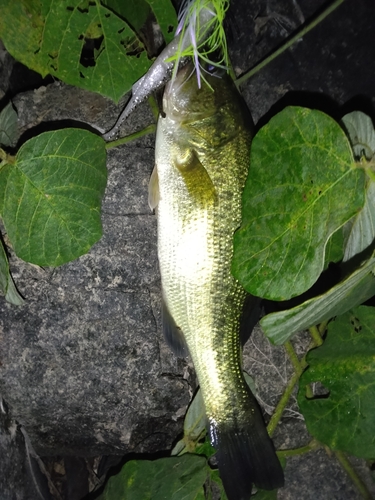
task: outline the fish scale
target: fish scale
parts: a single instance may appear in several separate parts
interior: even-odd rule
[[[192,66],[188,64],[166,87],[163,100],[163,113],[158,122],[156,144],[156,175],[152,176],[151,193],[158,192],[158,254],[161,274],[164,306],[163,325],[166,337],[177,354],[184,355],[189,352],[192,358],[202,392],[212,444],[217,448],[219,469],[229,500],[250,499],[252,482],[263,489],[272,489],[283,484],[283,473],[266,430],[259,408],[243,377],[241,357],[240,324],[246,293],[230,272],[233,252],[233,235],[241,221],[241,197],[248,170],[252,132],[251,118],[231,79],[225,74],[205,77],[208,83],[198,89]]]

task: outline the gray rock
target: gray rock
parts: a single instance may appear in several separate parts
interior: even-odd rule
[[[162,360],[163,356],[172,357],[159,347],[163,341],[155,319],[160,286],[156,253],[156,232],[155,217],[147,206],[147,183],[153,164],[153,153],[149,137],[108,152],[109,181],[103,206],[103,238],[84,257],[55,269],[42,269],[16,261],[13,266],[13,274],[19,289],[27,300],[21,309],[1,301],[1,352],[0,385],[3,396],[11,408],[12,416],[26,429],[37,452],[42,455],[101,455],[122,454],[147,447],[151,451],[170,447],[182,424],[172,419],[173,415],[188,403],[187,384],[178,373],[173,377],[176,361]],[[21,127],[28,128],[31,124],[68,119],[109,127],[112,116],[107,101],[99,96],[60,84],[56,84],[21,95],[14,102],[19,114]],[[146,111],[139,109],[134,127],[147,125],[152,119]],[[156,431],[159,438],[150,437]],[[151,439],[153,446],[144,444]]]

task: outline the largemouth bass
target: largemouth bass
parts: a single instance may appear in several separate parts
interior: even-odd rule
[[[159,117],[156,142],[156,166],[151,178],[149,198],[152,207],[157,206],[158,234],[158,250],[163,292],[163,327],[166,338],[179,356],[191,355],[203,395],[211,443],[217,450],[218,466],[229,500],[250,499],[252,483],[263,489],[273,489],[283,485],[283,472],[264,424],[260,409],[243,376],[241,358],[240,325],[246,294],[243,288],[233,277],[230,270],[233,251],[233,235],[241,221],[241,196],[248,172],[252,125],[251,118],[231,79],[225,74],[206,76],[207,83],[199,89],[190,64],[179,71],[175,79],[166,86],[163,99],[163,114]]]

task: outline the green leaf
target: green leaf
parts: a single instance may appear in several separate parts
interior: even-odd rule
[[[138,32],[144,26],[151,11],[150,7],[146,0],[126,0],[126,2],[123,0],[103,0],[102,3],[117,14],[121,16],[123,19],[129,23],[131,27]]]
[[[165,458],[153,461],[141,460],[135,460],[127,462],[118,474],[110,478],[99,500],[143,500],[147,499],[158,500],[197,500],[202,498],[202,492],[209,470],[206,459],[202,456],[186,454],[180,457]]]
[[[67,83],[106,95],[117,102],[147,70],[151,63],[141,42],[127,23],[113,12],[101,4],[99,0],[71,0],[63,2],[52,0],[35,1],[31,0],[16,1],[10,0],[3,0],[0,19],[0,35],[8,51],[18,60],[43,76],[49,73]]]
[[[359,305],[372,297],[375,293],[375,278],[371,271],[375,268],[375,258],[373,257],[367,261],[364,265],[351,274],[345,279],[323,294],[308,300],[298,306],[291,309],[269,314],[263,317],[260,322],[262,328],[265,334],[274,344],[279,345],[284,343],[292,337],[295,333],[320,323],[333,317],[344,313],[350,309]]]
[[[340,450],[367,459],[375,457],[375,342],[375,308],[360,306],[339,317],[333,322],[329,324],[327,338],[322,346],[309,352],[307,359],[309,366],[300,379],[300,389],[298,395],[298,404],[304,416],[308,430],[316,439],[333,449]],[[305,395],[305,385],[320,382],[329,392],[328,396],[307,399]]]
[[[334,233],[328,241],[326,246],[325,255],[325,262],[324,269],[326,269],[331,262],[338,262],[343,259],[344,247],[344,243],[343,228],[341,228]]]
[[[354,111],[344,116],[342,120],[348,132],[349,138],[352,145],[354,154],[357,159],[361,159],[363,154],[368,160],[371,160],[375,153],[375,133],[371,118],[362,112],[358,111]]]
[[[18,134],[18,119],[17,114],[13,107],[10,101],[3,109],[0,113],[0,146],[11,146],[16,141]]]
[[[258,490],[255,495],[251,497],[251,500],[277,500],[278,489],[269,491],[263,490]]]
[[[210,480],[216,484],[219,488],[220,496],[220,500],[228,500],[228,498],[225,492],[223,484],[218,470],[217,469],[213,470],[211,468],[210,473]]]
[[[0,291],[4,294],[7,301],[15,305],[21,305],[24,303],[24,299],[20,295],[17,290],[15,286],[9,270],[9,265],[8,260],[5,249],[3,243],[0,238]]]
[[[66,129],[44,133],[28,141],[20,148],[14,164],[8,164],[0,169],[0,210],[9,238],[17,255],[24,260],[42,266],[57,266],[74,259],[87,252],[94,243],[100,239],[102,233],[100,215],[101,200],[105,189],[107,176],[105,143],[102,138],[82,129]]]
[[[261,129],[253,140],[250,171],[246,184],[243,197],[242,225],[234,237],[234,256],[232,268],[234,274],[248,291],[254,295],[274,300],[285,300],[302,293],[312,286],[323,270],[326,243],[333,233],[355,214],[362,207],[364,200],[364,173],[359,169],[354,168],[354,161],[349,141],[340,126],[330,117],[319,111],[296,107],[288,107],[271,119],[269,123]]]
[[[190,453],[195,451],[198,441],[200,440],[206,429],[206,420],[205,409],[202,394],[199,387],[196,393],[191,401],[184,420],[184,436],[174,447],[171,454],[176,455],[184,453]]]
[[[198,445],[195,450],[194,453],[205,456],[206,458],[210,458],[212,456],[216,453],[216,449],[212,446],[207,435],[206,435],[203,443]]]
[[[375,236],[375,182],[371,180],[368,180],[366,188],[365,203],[361,211],[344,226],[344,231],[346,234],[346,241],[343,261],[345,262],[366,249],[374,242]]]
[[[156,19],[160,27],[164,37],[167,44],[174,38],[175,31],[177,26],[177,18],[176,13],[172,4],[170,0],[146,0],[151,7],[154,13]]]

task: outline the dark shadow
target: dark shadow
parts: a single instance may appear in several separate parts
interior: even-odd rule
[[[289,91],[279,100],[275,103],[265,115],[260,118],[256,126],[256,132],[271,120],[270,119],[287,107],[290,106],[295,106],[304,107],[321,111],[330,116],[337,121],[341,120],[342,112],[340,106],[330,97],[324,94],[316,92],[294,91]]]
[[[339,106],[335,100],[324,94],[317,92],[295,91],[289,91],[279,100],[274,104],[266,114],[259,119],[256,126],[256,132],[269,122],[269,120],[288,106],[298,106],[318,110],[328,115],[339,123],[344,115],[353,111],[361,111],[371,117],[375,125],[375,108],[370,98],[362,95],[355,96],[342,106]]]
[[[105,475],[106,475],[104,484],[96,492],[92,492],[85,496],[82,500],[95,500],[102,494],[105,487],[109,479],[119,473],[124,465],[128,462],[132,460],[147,460],[151,461],[156,460],[162,458],[171,458],[170,450],[167,450],[154,453],[130,453],[123,456],[103,456],[98,468],[98,477],[100,478]],[[108,469],[104,463],[105,462],[109,463],[118,462],[114,465],[113,465]]]

